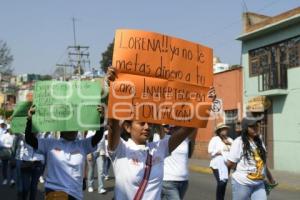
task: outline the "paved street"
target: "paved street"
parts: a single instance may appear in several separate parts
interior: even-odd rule
[[[188,191],[185,199],[190,200],[197,200],[201,199],[206,200],[213,200],[214,198],[215,185],[215,181],[212,175],[207,174],[195,173],[191,173],[190,179],[190,183]],[[274,200],[284,200],[282,199],[291,200],[300,200],[300,191],[292,191],[276,189],[276,190],[272,191],[271,196],[270,194],[269,199]],[[88,200],[97,199],[110,200],[113,196],[113,191],[114,179],[111,179],[107,181],[106,180],[105,185],[108,191],[105,195],[101,195],[96,192],[91,193],[85,192],[84,199]],[[7,186],[1,186],[0,191],[1,197],[5,197],[5,199],[14,200],[16,199],[16,192],[15,188],[10,188]],[[43,186],[39,184],[39,191],[37,200],[42,199],[43,193]],[[231,200],[231,188],[229,183],[227,190],[226,199]]]

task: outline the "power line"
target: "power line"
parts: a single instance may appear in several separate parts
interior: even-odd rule
[[[243,21],[240,19],[238,19],[222,27],[217,29],[213,32],[210,34],[205,35],[202,37],[200,38],[205,39],[212,38],[217,36],[221,33],[223,33],[219,31],[222,30],[223,32],[228,30],[229,29],[230,29],[238,24],[239,24]],[[275,4],[281,2],[277,0],[273,0],[275,1],[269,2],[269,3],[265,5],[261,8],[254,12],[260,12],[266,9],[271,7]],[[245,11],[248,12],[248,8],[245,1],[243,0],[242,1],[242,5]]]

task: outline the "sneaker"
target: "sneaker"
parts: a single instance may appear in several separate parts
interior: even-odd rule
[[[109,180],[109,176],[107,174],[104,179],[107,180]]]
[[[93,192],[93,188],[92,187],[88,187],[88,192]]]
[[[15,185],[15,181],[13,180],[11,180],[9,185],[11,186],[9,187],[13,187]]]
[[[40,175],[39,181],[40,183],[44,183],[44,178],[41,176]]]
[[[7,179],[4,179],[2,183],[4,185],[6,185],[8,183]]]
[[[106,190],[102,188],[103,189],[99,189],[101,190],[97,192],[101,194],[107,193],[106,192]]]

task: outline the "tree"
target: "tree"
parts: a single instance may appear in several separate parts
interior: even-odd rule
[[[105,52],[102,53],[102,60],[100,62],[101,67],[102,71],[106,73],[107,69],[110,65],[112,65],[113,52],[114,42],[113,42],[109,44]]]
[[[0,73],[7,75],[8,75],[12,74],[13,70],[11,67],[11,63],[13,62],[13,57],[10,53],[10,50],[7,45],[5,41],[4,43],[1,39],[0,41]]]
[[[41,80],[52,80],[52,76],[50,75],[42,75],[40,79]]]

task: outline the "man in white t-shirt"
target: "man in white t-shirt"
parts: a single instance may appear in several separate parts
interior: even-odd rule
[[[83,172],[86,156],[88,154],[95,151],[98,143],[102,138],[104,132],[102,124],[104,123],[104,115],[100,116],[100,130],[96,131],[95,135],[89,138],[80,140],[76,140],[78,132],[76,131],[71,131],[61,132],[61,137],[59,140],[53,139],[41,139],[37,138],[32,131],[32,116],[35,110],[32,106],[28,112],[28,119],[25,131],[25,142],[46,156],[47,160],[46,161],[48,167],[45,185],[46,198],[52,198],[59,195],[69,199],[83,199],[82,189],[83,187]],[[99,113],[104,113],[104,107],[98,107]]]
[[[169,156],[165,158],[164,163],[164,169],[163,186],[161,196],[163,200],[179,200],[183,199],[188,187],[188,183],[189,175],[188,166],[189,144],[190,140],[194,135],[194,134],[185,139]],[[160,137],[169,138],[172,133],[172,126],[165,124],[163,124],[163,134],[160,134]]]
[[[110,159],[109,158],[108,152],[106,146],[107,148],[108,142],[107,138],[108,132],[108,131],[107,129],[104,133],[104,138],[103,136],[104,142],[105,143],[101,146],[105,148],[101,150],[103,151],[101,151],[104,158],[103,171],[103,175],[105,180],[108,180],[109,178],[109,171],[111,163]]]
[[[102,147],[104,146],[104,136],[101,141],[98,143],[96,151],[87,155],[88,165],[88,192],[93,192],[94,190],[93,186],[94,178],[94,172],[95,164],[97,164],[98,186],[98,193],[103,194],[107,191],[104,189],[103,178],[103,160],[104,160],[102,151],[106,147]],[[86,138],[92,137],[95,133],[97,131],[88,131]]]
[[[188,169],[188,151],[189,139],[187,138],[173,151],[171,155],[167,157],[164,161],[164,176],[163,180],[162,199],[176,200],[178,199],[179,200],[183,199],[188,187],[189,172]]]

